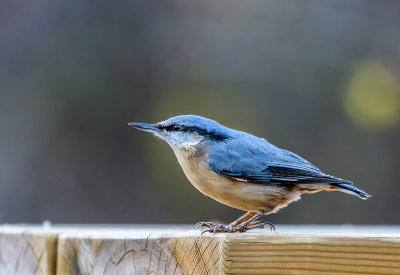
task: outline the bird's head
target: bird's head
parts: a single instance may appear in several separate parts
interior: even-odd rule
[[[201,144],[205,145],[211,142],[217,142],[222,141],[229,137],[229,129],[210,119],[193,115],[183,115],[179,116],[173,117],[161,122],[153,124],[141,123],[128,123],[128,125],[138,129],[152,133],[159,138],[165,141],[175,150],[182,150],[195,151],[199,148]]]

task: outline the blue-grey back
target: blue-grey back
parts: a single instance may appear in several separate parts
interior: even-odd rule
[[[257,183],[268,184],[291,183],[344,183],[352,184],[351,182],[323,173],[315,166],[303,158],[287,150],[279,148],[270,143],[266,140],[244,132],[226,128],[224,131],[228,137],[222,141],[209,141],[213,143],[209,148],[207,163],[213,171],[231,178]]]
[[[247,133],[227,128],[226,132],[230,137],[221,142],[214,142],[210,147],[207,161],[209,165],[217,170],[244,171],[251,171],[258,172],[263,170],[272,165],[306,169],[312,171],[318,172],[319,169],[306,160],[291,152],[277,147],[270,143],[266,140]]]

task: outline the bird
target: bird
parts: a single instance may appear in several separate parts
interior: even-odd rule
[[[151,133],[167,143],[172,149],[184,173],[193,186],[205,195],[212,198],[221,203],[234,208],[246,211],[244,215],[227,225],[211,222],[198,222],[195,227],[207,228],[202,232],[223,233],[245,232],[252,229],[265,228],[276,229],[272,223],[258,220],[265,215],[275,213],[292,202],[299,200],[302,194],[310,194],[322,191],[339,191],[354,195],[362,199],[367,199],[372,196],[353,185],[351,181],[332,176],[323,172],[313,164],[296,154],[276,146],[264,139],[248,133],[226,127],[211,119],[195,115],[179,115],[154,124],[133,122],[127,124],[137,129]]]

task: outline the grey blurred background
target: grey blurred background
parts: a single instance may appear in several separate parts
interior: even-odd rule
[[[242,213],[204,196],[189,184],[168,145],[148,135],[128,127],[127,122],[157,122],[177,114],[198,114],[214,119],[225,125],[267,138],[270,142],[301,155],[328,173],[351,180],[375,197],[366,201],[341,193],[320,193],[307,196],[267,219],[275,223],[321,223],[388,224],[399,223],[400,83],[400,1],[350,1],[346,0],[316,1],[285,0],[277,1],[258,0],[186,1],[62,1],[39,0],[35,1],[0,1],[0,222],[40,222],[46,220],[58,223],[194,223],[201,220],[218,219],[227,223]]]

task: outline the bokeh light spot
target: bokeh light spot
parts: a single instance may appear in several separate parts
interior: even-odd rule
[[[358,66],[352,78],[344,99],[344,106],[347,113],[352,120],[359,126],[366,130],[375,132],[389,129],[395,126],[399,120],[400,116],[400,89],[399,84],[395,76],[390,70],[379,63],[375,62],[368,62]]]

